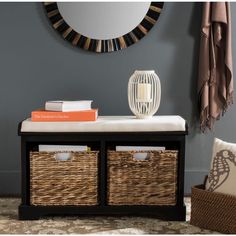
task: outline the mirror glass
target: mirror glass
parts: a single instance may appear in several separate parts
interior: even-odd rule
[[[95,39],[100,39],[102,40],[116,38],[128,33],[134,29],[143,19],[147,13],[151,2],[57,2],[59,11],[66,22],[69,25],[77,32],[87,37]]]
[[[163,2],[46,2],[44,3],[47,16],[51,22],[54,29],[66,40],[70,42],[73,46],[83,48],[83,49],[99,53],[110,52],[117,51],[128,47],[136,43],[144,37],[152,28],[158,19],[164,4]]]

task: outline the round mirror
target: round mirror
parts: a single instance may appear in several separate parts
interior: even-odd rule
[[[53,26],[63,37],[74,45],[90,51],[99,52],[110,52],[119,50],[127,47],[137,42],[146,35],[156,22],[160,14],[163,4],[162,2],[57,2],[59,3],[49,2],[45,4],[44,2],[47,14]]]

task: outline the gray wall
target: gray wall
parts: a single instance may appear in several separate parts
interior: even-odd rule
[[[135,69],[154,69],[160,77],[162,86],[162,100],[158,115],[171,115],[178,114],[184,117],[190,123],[190,133],[187,139],[186,162],[186,192],[190,193],[190,186],[197,183],[201,183],[209,167],[213,137],[216,136],[226,140],[236,142],[236,106],[232,107],[221,120],[217,122],[213,133],[201,134],[196,127],[197,102],[196,91],[198,59],[199,35],[199,30],[201,19],[201,3],[172,3],[168,2],[165,5],[159,21],[148,35],[138,43],[125,50],[113,53],[99,55],[74,48],[68,43],[62,40],[58,34],[51,28],[40,3],[0,3],[0,101],[0,194],[18,194],[20,190],[20,139],[17,135],[17,128],[18,122],[29,116],[31,111],[44,105],[45,101],[51,99],[94,99],[94,106],[100,108],[99,115],[131,115],[127,101],[127,85],[129,77]],[[232,20],[236,22],[236,4],[232,3]],[[234,54],[236,49],[235,45],[236,41],[235,32],[233,32]]]

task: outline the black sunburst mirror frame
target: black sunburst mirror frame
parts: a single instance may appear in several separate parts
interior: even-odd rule
[[[139,25],[130,32],[120,37],[106,40],[101,40],[89,38],[77,32],[70,27],[65,21],[61,15],[58,8],[57,2],[45,2],[44,4],[46,11],[46,13],[53,27],[64,39],[68,41],[74,46],[90,51],[99,53],[103,53],[117,51],[128,47],[137,42],[145,36],[152,28],[157,21],[159,17],[164,4],[164,2],[151,2],[150,6],[147,13]]]

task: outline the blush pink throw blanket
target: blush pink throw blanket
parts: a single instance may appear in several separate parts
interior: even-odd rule
[[[233,103],[233,75],[232,56],[231,33],[231,25],[230,2],[205,2],[203,6],[203,11],[201,31],[200,53],[199,64],[198,97],[199,95],[200,109],[200,126],[201,130],[212,129],[215,120],[219,119],[222,114],[226,111],[229,105]]]

